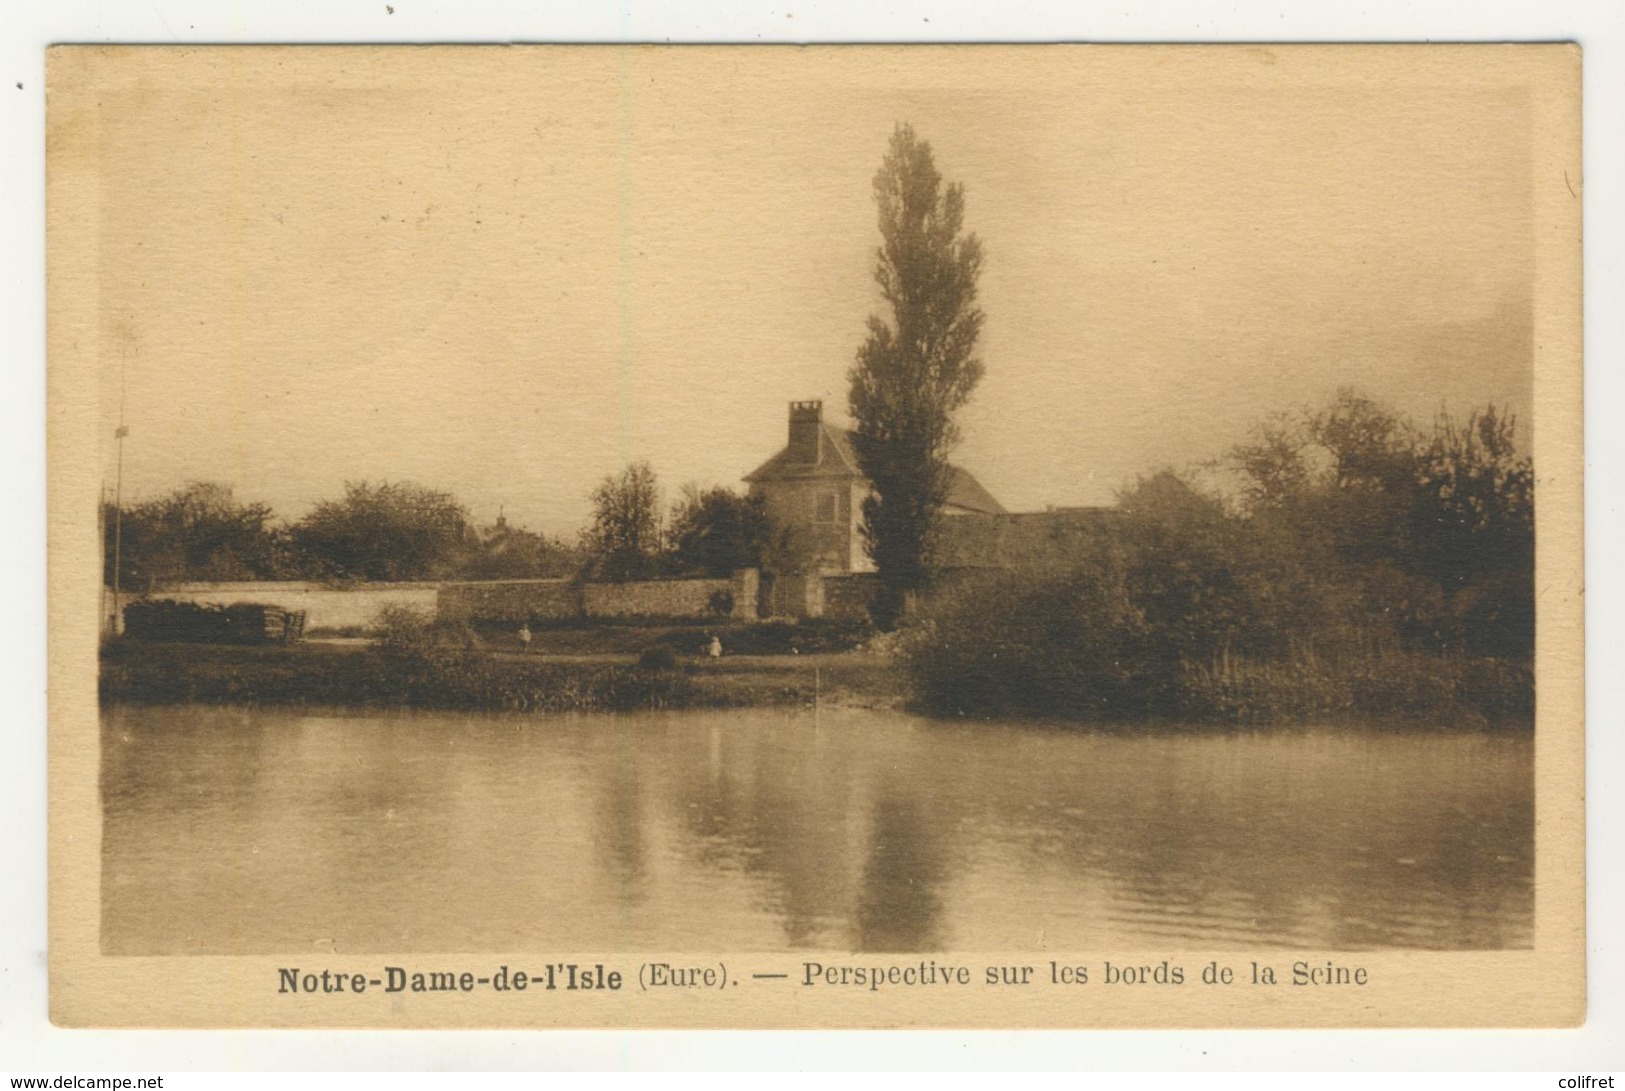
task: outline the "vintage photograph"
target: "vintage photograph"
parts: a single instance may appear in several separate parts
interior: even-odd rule
[[[265,956],[296,960],[418,952],[1024,953],[1201,952],[1528,952],[1537,947],[1536,752],[1549,723],[1537,724],[1537,514],[1546,496],[1537,411],[1543,321],[1574,335],[1577,313],[1543,311],[1540,203],[1568,185],[1543,148],[1542,94],[1577,92],[1578,58],[1485,48],[1337,50],[964,48],[130,49],[58,49],[52,81],[53,193],[80,203],[93,322],[70,332],[86,364],[96,496],[79,609],[95,611],[95,916],[100,957]]]

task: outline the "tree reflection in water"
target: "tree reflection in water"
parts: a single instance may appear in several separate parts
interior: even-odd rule
[[[883,790],[874,803],[869,850],[863,873],[862,895],[855,912],[853,948],[860,951],[905,952],[936,950],[943,947],[937,931],[941,905],[939,888],[945,874],[940,841],[916,800]]]
[[[1105,946],[1501,949],[1529,945],[1533,914],[1533,750],[1530,736],[1369,731],[1131,736],[994,724],[951,724],[880,712],[827,710],[818,718],[753,710],[543,718],[178,707],[108,709],[103,718],[103,946],[111,954],[454,950],[1080,950]]]

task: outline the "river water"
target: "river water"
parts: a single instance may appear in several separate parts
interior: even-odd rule
[[[1026,950],[1504,948],[1532,942],[1533,752],[1529,736],[1336,730],[1136,735],[1016,725],[943,723],[890,712],[745,710],[536,717],[183,707],[106,709],[103,714],[103,949],[110,954],[493,951]]]

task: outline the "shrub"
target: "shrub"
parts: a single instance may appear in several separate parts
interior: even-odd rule
[[[645,649],[640,655],[637,661],[638,668],[647,671],[668,671],[676,669],[678,664],[674,651],[668,645],[658,644]]]
[[[431,645],[430,629],[433,623],[433,616],[422,611],[400,606],[386,606],[378,612],[374,622],[373,635],[374,643],[379,649],[387,651],[424,650]]]
[[[903,646],[901,658],[923,704],[938,714],[985,716],[1014,713],[1079,719],[1130,718],[1161,708],[1173,690],[1178,661],[1170,662],[1167,650],[1151,641],[1143,619],[1128,598],[1121,559],[1107,552],[1065,576],[1052,579],[1013,573],[992,574],[930,597]]]
[[[802,619],[798,621],[771,620],[721,630],[725,650],[730,654],[757,655],[772,655],[834,653],[850,651],[874,636],[874,627],[866,620]]]
[[[1409,726],[1526,723],[1533,712],[1533,679],[1527,661],[1440,654],[1406,647],[1396,641],[1327,640],[1330,650],[1319,654],[1308,643],[1280,651],[1232,654],[1223,645],[1170,639],[1164,626],[1150,623],[1134,601],[1131,566],[1109,557],[1062,576],[999,574],[933,596],[903,642],[902,660],[920,703],[936,714],[971,716],[1037,716],[1076,720],[1164,718],[1230,724],[1300,723],[1338,719],[1385,720]]]
[[[387,606],[380,610],[374,622],[373,631],[374,643],[381,651],[401,653],[423,653],[435,648],[458,648],[471,651],[480,645],[479,637],[467,620],[438,618],[431,613],[400,606]]]

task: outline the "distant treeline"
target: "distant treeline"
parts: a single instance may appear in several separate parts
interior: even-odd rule
[[[465,506],[450,494],[411,483],[347,482],[343,498],[322,501],[301,520],[285,522],[267,504],[238,502],[229,485],[197,481],[162,497],[118,509],[104,504],[104,579],[112,585],[116,566],[122,589],[139,592],[187,581],[304,580],[325,582],[555,578],[581,575],[614,578],[695,574],[720,575],[758,563],[767,525],[759,504],[722,488],[686,487],[666,518],[651,469],[642,463],[607,478],[593,491],[594,522],[572,541],[527,530],[501,519],[476,527]]]
[[[958,715],[1022,714],[1103,720],[1157,717],[1245,722],[1351,715],[1428,715],[1455,709],[1494,719],[1527,717],[1532,710],[1534,503],[1531,461],[1516,445],[1513,419],[1495,407],[1420,429],[1358,393],[1344,391],[1322,409],[1269,419],[1224,458],[1193,473],[1162,471],[1123,491],[1116,517],[1100,523],[1095,547],[1050,570],[1001,573],[937,588],[908,643],[908,665],[923,702],[937,712]]]

